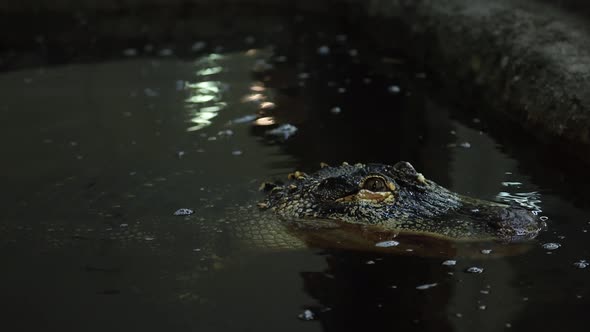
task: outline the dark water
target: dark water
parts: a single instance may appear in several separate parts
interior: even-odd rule
[[[2,151],[2,188],[0,238],[2,312],[3,324],[13,331],[47,330],[52,331],[283,331],[324,330],[476,331],[580,329],[586,325],[589,269],[577,268],[573,263],[589,258],[590,219],[584,187],[588,176],[576,172],[575,162],[545,148],[510,127],[485,117],[480,109],[461,110],[444,101],[430,73],[411,61],[365,41],[341,24],[314,17],[296,16],[228,36],[220,26],[221,39],[204,39],[208,44],[168,44],[116,49],[102,61],[87,61],[89,57],[68,58],[59,65],[33,66],[0,74]],[[484,199],[518,201],[548,217],[549,228],[524,251],[505,256],[494,253],[467,258],[458,251],[456,266],[441,265],[448,257],[401,256],[315,249],[256,253],[235,246],[220,226],[228,227],[227,207],[256,200],[260,181],[282,177],[295,169],[312,172],[322,162],[336,164],[343,161],[392,163],[406,159],[429,178],[453,190]],[[267,131],[287,122],[298,129],[290,138],[269,136]],[[192,208],[196,213],[188,217],[172,216],[178,208]],[[308,322],[297,318],[308,309],[316,318]],[[483,267],[483,274],[465,273],[467,267]],[[551,252],[541,245],[552,242],[562,245]],[[243,119],[249,115],[263,119],[254,124]],[[427,289],[416,289],[425,284],[437,284]]]

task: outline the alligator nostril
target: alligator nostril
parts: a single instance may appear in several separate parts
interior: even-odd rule
[[[533,213],[521,207],[509,207],[501,207],[494,216],[489,220],[492,226],[498,229],[498,232],[512,241],[516,241],[535,237],[542,228],[543,226]]]

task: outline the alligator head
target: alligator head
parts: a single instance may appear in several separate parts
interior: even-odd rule
[[[273,210],[279,216],[288,220],[330,220],[344,223],[376,226],[384,230],[458,240],[485,240],[494,239],[511,242],[535,238],[543,226],[532,212],[519,207],[475,199],[452,192],[427,179],[407,162],[399,162],[395,165],[369,164],[344,165],[336,167],[325,166],[315,173],[309,175],[299,172],[291,173],[289,183],[282,185],[271,185],[266,200],[259,204],[260,208]]]

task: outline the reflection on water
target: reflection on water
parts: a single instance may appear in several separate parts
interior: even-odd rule
[[[488,133],[488,121],[445,108],[428,96],[436,87],[421,70],[372,52],[373,48],[346,36],[337,28],[305,26],[302,18],[283,24],[272,48],[238,47],[222,54],[205,52],[195,59],[140,59],[27,70],[0,74],[3,96],[1,129],[6,138],[1,141],[5,194],[0,203],[0,253],[3,262],[2,287],[7,326],[17,323],[25,330],[130,330],[269,331],[398,329],[404,331],[496,331],[511,327],[516,330],[579,329],[588,305],[587,271],[572,264],[590,258],[587,206],[576,207],[569,199],[572,195],[556,179],[568,183],[568,176],[513,151],[542,152],[543,148],[512,140],[510,148]],[[232,229],[248,215],[228,213],[227,207],[255,208],[261,181],[282,178],[295,169],[314,172],[322,162],[338,164],[343,161],[392,163],[408,160],[427,177],[458,192],[485,199],[513,201],[548,215],[549,230],[527,246],[448,245],[445,256],[423,242],[411,248],[401,241],[396,250],[414,249],[403,255],[336,250],[256,251],[235,241]],[[301,323],[296,317],[308,309],[316,320]],[[555,314],[549,322],[537,316],[551,306]],[[181,217],[173,215],[179,208],[190,208],[195,214]],[[476,266],[482,273],[465,273]],[[556,243],[550,251],[542,243]],[[420,255],[420,250],[430,250],[431,255]],[[442,264],[451,258],[456,264]],[[576,174],[577,182],[587,179]]]

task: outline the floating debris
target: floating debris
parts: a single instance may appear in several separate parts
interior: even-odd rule
[[[375,263],[375,261],[371,260],[370,260],[365,263],[369,265],[374,265]]]
[[[455,266],[457,262],[456,260],[446,260],[442,262],[442,265],[447,266]]]
[[[296,133],[297,129],[298,128],[290,124],[284,124],[274,129],[267,131],[266,132],[267,135],[276,136],[285,140],[286,140],[290,137]]]
[[[588,267],[590,264],[585,260],[580,260],[577,262],[573,263],[574,266],[580,269],[584,269]]]
[[[181,208],[177,210],[174,213],[175,216],[186,216],[191,215],[195,212],[191,209],[185,208]]]
[[[298,318],[305,321],[310,321],[315,319],[315,315],[314,314],[311,310],[307,309],[302,313],[298,315]]]
[[[420,285],[415,288],[418,290],[426,290],[437,286],[439,284],[437,283],[432,283],[430,284],[426,284]]]
[[[562,246],[558,243],[546,243],[542,245],[543,248],[547,250],[555,250]]]
[[[234,150],[233,152],[232,150],[232,155],[236,156],[240,156],[244,153],[240,150]]]
[[[479,267],[470,267],[464,272],[471,273],[478,273],[478,274],[483,272],[484,270],[483,268]]]
[[[480,251],[482,254],[487,254],[485,255],[491,254],[492,250],[490,249],[483,249]]]
[[[385,241],[379,242],[375,244],[376,247],[380,247],[384,248],[389,247],[394,247],[399,245],[400,244],[398,241],[390,240],[389,241]]]
[[[177,158],[180,159],[185,155],[185,152],[183,151],[178,151],[176,154]]]

